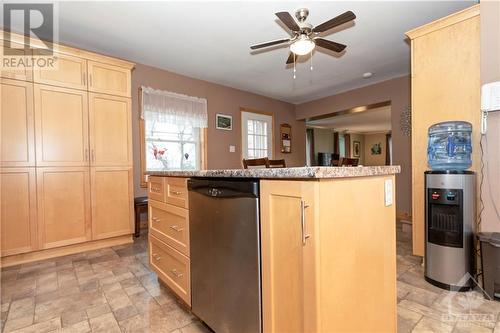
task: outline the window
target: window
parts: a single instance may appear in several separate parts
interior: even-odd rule
[[[207,125],[207,101],[203,99],[157,90],[147,87],[141,87],[141,165],[143,173],[147,171],[170,170],[196,170],[206,168],[205,149],[204,145],[205,129]]]
[[[248,159],[267,157],[272,158],[273,154],[273,116],[259,113],[242,111],[241,117],[242,121],[242,136],[243,158]]]

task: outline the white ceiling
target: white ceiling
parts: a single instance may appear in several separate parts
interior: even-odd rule
[[[352,114],[341,115],[323,119],[311,121],[307,121],[306,125],[310,127],[316,127],[334,129],[339,132],[369,133],[378,132],[384,132],[391,131],[391,106],[386,106]]]
[[[476,1],[325,1],[280,2],[270,1],[238,2],[149,2],[141,1],[119,2],[71,2],[59,2],[59,40],[64,43],[161,68],[185,75],[226,85],[293,103],[300,103],[409,73],[409,47],[404,35],[406,31],[474,4]],[[299,7],[307,7],[311,11],[307,22],[317,25],[347,10],[351,10],[358,16],[354,24],[349,24],[333,29],[327,38],[348,45],[345,54],[336,57],[322,52],[314,52],[314,70],[310,72],[308,63],[298,64],[296,81],[292,77],[292,69],[284,66],[289,50],[285,47],[251,55],[249,45],[287,37],[287,31],[278,23],[274,13],[280,11],[294,12]],[[361,79],[362,74],[369,71],[375,73],[371,79]]]

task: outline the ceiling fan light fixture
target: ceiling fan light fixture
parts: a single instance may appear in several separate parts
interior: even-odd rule
[[[310,53],[315,47],[315,43],[307,36],[303,34],[300,37],[290,45],[290,51],[297,55],[305,55]]]

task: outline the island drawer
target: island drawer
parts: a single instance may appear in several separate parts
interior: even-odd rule
[[[168,177],[167,180],[166,202],[172,205],[185,208],[188,208],[188,197],[187,182],[188,178]]]
[[[188,258],[158,239],[152,235],[149,236],[150,256],[149,258],[151,266],[161,280],[180,298],[190,306],[191,304],[190,277],[190,263]]]
[[[166,202],[166,178],[162,177],[150,176],[148,182],[148,196],[150,200],[154,200],[162,202]]]
[[[159,239],[183,254],[189,257],[189,211],[183,208],[159,202],[151,201],[149,204],[149,229],[152,234]]]

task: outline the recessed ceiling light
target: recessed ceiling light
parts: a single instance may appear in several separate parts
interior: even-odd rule
[[[373,73],[369,72],[365,72],[364,74],[363,72],[363,76],[362,74],[363,78],[367,79],[365,78],[369,78],[373,76]]]

